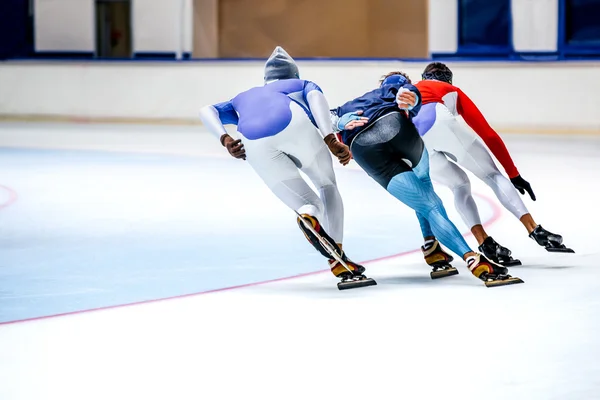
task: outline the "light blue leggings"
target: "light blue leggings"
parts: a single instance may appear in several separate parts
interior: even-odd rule
[[[429,157],[426,148],[424,148],[420,161],[411,171],[403,172],[393,177],[388,184],[387,188],[388,192],[415,211],[424,237],[434,236],[445,246],[462,258],[464,254],[472,251],[457,228],[449,219],[441,199],[435,192],[429,174]]]

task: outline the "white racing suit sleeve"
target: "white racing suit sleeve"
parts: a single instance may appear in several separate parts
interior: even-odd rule
[[[223,135],[228,133],[227,132],[221,121],[219,117],[219,113],[215,107],[210,105],[203,107],[200,111],[200,118],[210,133],[214,135],[219,140]]]
[[[332,128],[332,118],[328,102],[322,92],[318,90],[311,90],[306,96],[307,103],[319,130],[323,138],[334,132]]]

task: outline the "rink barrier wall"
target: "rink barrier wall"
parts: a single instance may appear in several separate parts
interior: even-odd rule
[[[25,61],[0,63],[0,120],[153,124],[199,124],[198,111],[202,106],[228,100],[241,91],[262,84],[264,60],[245,61],[177,62],[111,62],[51,61],[37,62]],[[600,133],[600,63],[588,61],[574,62],[446,62],[454,71],[454,83],[470,96],[493,126],[501,132],[542,133]],[[310,61],[298,60],[302,78],[314,81],[322,88],[332,107],[337,106],[376,87],[381,74],[396,70],[407,72],[417,82],[427,61],[412,62],[387,60]],[[574,99],[576,103],[567,104],[565,99]]]
[[[35,52],[40,54],[57,53],[71,54],[75,52],[82,52],[92,58],[96,52],[97,23],[96,18],[96,0],[34,0],[34,22]],[[175,55],[179,50],[189,54],[192,50],[193,34],[193,0],[134,0],[131,4],[131,30],[132,50],[134,54],[152,53],[157,54],[162,53]]]

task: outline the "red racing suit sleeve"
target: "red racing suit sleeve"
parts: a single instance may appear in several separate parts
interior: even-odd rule
[[[483,115],[471,99],[458,88],[456,88],[457,94],[457,111],[462,116],[465,121],[476,133],[484,142],[503,167],[510,179],[520,175],[505,144],[500,137],[489,124]]]

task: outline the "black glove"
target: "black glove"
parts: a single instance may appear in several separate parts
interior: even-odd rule
[[[532,200],[535,201],[536,197],[533,191],[532,190],[531,185],[526,181],[519,175],[515,177],[510,179],[515,188],[523,195],[524,195],[526,190],[529,194]]]

